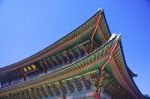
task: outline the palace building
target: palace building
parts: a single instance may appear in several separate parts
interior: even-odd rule
[[[23,60],[5,67],[0,68],[0,99],[144,99],[144,97],[135,84],[132,77],[138,76],[132,72],[129,68],[126,63],[122,45],[121,40],[121,35],[111,34],[104,14],[104,11],[101,9],[94,15],[88,20],[79,27],[53,44],[49,46],[41,51]]]

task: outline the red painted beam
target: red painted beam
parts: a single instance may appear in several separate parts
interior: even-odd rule
[[[98,15],[97,21],[96,22],[96,26],[93,32],[92,33],[91,40],[91,44],[93,41],[94,37],[99,26],[98,25],[100,21],[101,17],[101,15]],[[91,45],[89,50],[91,51],[92,49],[92,44]]]
[[[107,61],[102,65],[101,70],[101,71],[105,71],[104,70],[111,59],[112,59],[112,55],[115,50],[118,46],[118,43],[114,43],[116,44],[110,48],[110,55]]]

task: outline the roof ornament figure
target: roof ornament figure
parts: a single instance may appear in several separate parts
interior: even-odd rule
[[[103,9],[102,8],[98,8],[97,11],[103,11]]]
[[[116,34],[112,34],[112,35],[109,39],[110,41],[118,35]]]
[[[121,37],[121,33],[119,33],[116,39],[117,42],[120,41]]]

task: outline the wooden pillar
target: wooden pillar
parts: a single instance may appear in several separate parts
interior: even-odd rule
[[[101,99],[100,96],[100,94],[97,94],[93,97],[96,99]]]
[[[91,76],[90,80],[91,78],[92,83],[95,87],[95,93],[94,98],[96,99],[100,99],[100,89],[99,82],[100,84],[99,79],[100,81],[99,76],[99,71],[98,73],[96,72],[90,75]]]
[[[62,99],[66,99],[66,96],[62,96]]]

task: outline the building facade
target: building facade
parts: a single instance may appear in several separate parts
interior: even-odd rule
[[[64,37],[48,47],[37,53],[23,60],[11,65],[1,68],[0,69],[0,99],[145,99],[141,93],[136,86],[132,78],[136,76],[127,66],[124,55],[120,35],[111,34],[105,18],[104,11],[100,10],[88,20],[79,27]]]

